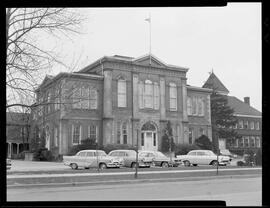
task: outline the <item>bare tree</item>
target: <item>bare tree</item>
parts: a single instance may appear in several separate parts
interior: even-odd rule
[[[54,50],[47,50],[41,47],[38,41],[39,35],[43,33],[46,33],[56,38],[59,38],[63,36],[69,38],[70,34],[78,34],[80,30],[80,26],[83,20],[81,15],[73,9],[61,8],[6,8],[6,78],[7,96],[6,107],[7,109],[15,106],[26,107],[30,107],[35,97],[34,91],[40,83],[43,73],[52,67],[53,64],[57,63],[65,66],[64,62],[61,62]]]

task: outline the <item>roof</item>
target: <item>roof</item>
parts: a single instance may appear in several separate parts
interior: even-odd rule
[[[204,88],[208,88],[213,89],[217,91],[222,92],[226,94],[230,93],[229,92],[229,91],[218,78],[212,71],[209,77],[202,87]]]
[[[84,72],[88,72],[95,67],[101,64],[102,62],[107,61],[125,62],[126,63],[141,65],[149,66],[150,64],[150,59],[151,61],[151,65],[152,67],[156,67],[165,68],[170,70],[174,70],[187,72],[189,68],[172,65],[167,64],[152,54],[147,54],[137,58],[126,56],[117,55],[111,56],[105,56],[101,58],[89,65],[81,69],[79,72],[84,73]]]
[[[248,104],[247,104],[244,102],[233,96],[227,96],[228,100],[228,105],[232,108],[234,109],[234,113],[236,114],[243,115],[256,116],[260,116],[262,115],[261,112],[257,110]]]

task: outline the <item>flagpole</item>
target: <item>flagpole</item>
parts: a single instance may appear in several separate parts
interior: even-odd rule
[[[151,12],[149,15],[150,22],[149,20],[149,27],[150,33],[149,31],[150,35],[150,66],[151,64]]]

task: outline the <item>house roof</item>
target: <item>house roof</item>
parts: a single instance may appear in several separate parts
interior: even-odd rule
[[[95,67],[105,61],[116,61],[129,63],[134,64],[149,66],[150,64],[150,56],[151,58],[151,66],[156,67],[165,68],[171,70],[185,71],[186,73],[188,70],[188,68],[167,64],[152,54],[147,54],[137,58],[126,56],[117,55],[111,56],[105,56],[101,58],[89,65],[85,67],[79,71],[81,73],[88,72]]]
[[[227,96],[228,100],[228,105],[232,108],[234,109],[234,113],[240,115],[244,115],[257,116],[261,116],[261,112],[257,110],[248,104],[244,102],[233,96]]]
[[[209,77],[202,87],[204,88],[208,88],[213,89],[219,92],[221,92],[227,94],[229,93],[229,91],[218,78],[212,71]]]

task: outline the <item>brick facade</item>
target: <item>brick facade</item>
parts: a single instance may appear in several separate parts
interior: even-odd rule
[[[113,56],[111,57],[104,57],[83,69],[77,73],[61,73],[52,78],[48,77],[42,83],[37,91],[37,99],[39,103],[42,97],[46,96],[48,91],[54,94],[56,87],[60,86],[60,91],[59,95],[61,102],[59,109],[53,106],[50,112],[46,112],[47,104],[38,110],[44,111],[37,118],[37,125],[41,128],[47,129],[47,137],[50,141],[48,147],[51,149],[57,147],[58,154],[66,154],[73,144],[74,138],[84,139],[88,137],[90,126],[96,126],[96,136],[99,143],[103,145],[110,144],[124,143],[135,146],[138,137],[139,143],[139,149],[146,148],[147,144],[151,146],[149,142],[150,137],[154,142],[152,148],[161,149],[161,139],[167,120],[171,121],[173,132],[174,140],[176,144],[188,143],[189,129],[190,125],[194,128],[195,132],[194,136],[198,138],[200,129],[204,129],[204,133],[211,139],[210,99],[209,101],[210,90],[194,87],[187,86],[186,77],[187,68],[172,66],[164,63],[154,56],[151,56],[151,65],[149,65],[149,56],[144,56],[136,59],[129,57]],[[74,89],[79,86],[83,86],[88,89],[93,89],[97,90],[97,108],[93,109],[86,108],[78,109],[74,109],[73,104],[74,101],[72,93]],[[194,95],[202,97],[204,110],[204,114],[199,116],[188,116],[187,111],[187,96]],[[138,87],[147,82],[153,83],[151,90],[159,93],[153,95],[150,100],[154,102],[155,107],[143,107],[139,105],[142,99],[146,103],[146,93],[143,98],[140,89],[145,89]],[[124,80],[126,87],[124,93],[124,107],[119,107],[119,94],[118,83],[119,79]],[[172,82],[176,89],[176,96],[172,97],[170,89]],[[152,131],[144,130],[145,126],[151,127]],[[175,109],[171,108],[173,102],[177,104]]]

